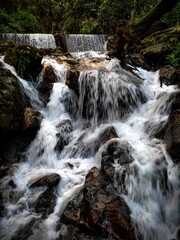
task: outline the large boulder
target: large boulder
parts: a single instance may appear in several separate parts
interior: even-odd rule
[[[145,38],[141,41],[141,48],[142,46],[141,54],[144,55],[144,56],[148,63],[152,66],[159,66],[163,65],[167,63],[167,56],[177,49],[177,45],[175,42],[178,42],[179,38],[180,30],[180,26],[177,26],[172,28],[157,32]],[[176,39],[176,41],[174,42],[172,41],[175,41],[171,39]]]
[[[0,67],[0,130],[4,132],[10,130],[18,130],[21,126],[22,125],[23,113],[24,104],[23,97],[18,80],[8,69],[4,69],[1,65]]]
[[[113,186],[113,185],[107,183],[106,179],[100,171],[96,168],[92,168],[86,178],[85,184],[83,188],[77,196],[73,200],[69,202],[61,218],[61,222],[67,225],[69,231],[74,225],[74,230],[67,234],[66,239],[71,239],[78,236],[78,233],[82,237],[83,235],[87,236],[89,235],[92,237],[89,239],[110,239],[134,240],[135,238],[133,227],[132,228],[130,217],[130,213],[129,209],[123,199],[119,195]]]

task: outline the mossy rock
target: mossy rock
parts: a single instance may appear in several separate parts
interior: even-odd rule
[[[9,48],[11,48],[11,49],[15,47],[15,43],[12,41],[7,41],[9,42],[1,43],[0,46],[0,53],[3,55],[6,53]]]
[[[6,131],[7,130],[18,130],[21,126],[22,122],[24,105],[23,100],[23,96],[18,81],[14,75],[8,70],[6,69],[0,68],[0,130]]]
[[[173,46],[171,44],[163,42],[164,43],[160,43],[152,45],[142,50],[141,53],[145,56],[160,55],[168,53],[172,51],[173,50]]]
[[[176,38],[179,40],[180,40],[180,25],[178,26],[161,31],[159,31],[145,38],[141,41],[141,43],[143,47],[144,48],[160,43],[166,42],[167,43],[171,42],[171,39]]]
[[[41,70],[42,68],[41,61],[44,55],[44,54],[43,50],[33,47],[29,45],[20,45],[20,46],[13,48],[8,48],[5,54],[5,62],[9,63],[9,64],[14,66],[17,72],[22,78],[29,79],[35,79],[37,75]]]

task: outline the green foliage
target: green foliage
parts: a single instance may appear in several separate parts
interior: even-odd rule
[[[30,63],[31,54],[29,50],[25,49],[21,49],[19,52],[19,58],[17,64],[17,70],[20,76],[23,76],[25,72],[25,71],[29,65]]]
[[[169,13],[165,14],[161,20],[163,22],[167,24],[169,26],[167,27],[172,27],[180,24],[180,1]]]
[[[134,7],[134,0],[94,0],[29,0],[0,0],[0,32],[25,33],[32,32],[49,33],[56,31],[67,33],[103,33],[112,34],[116,31],[116,27],[120,19],[130,20],[132,9],[135,13],[135,23],[140,21],[157,2],[159,0],[138,0]],[[171,13],[166,14],[161,20],[171,26],[176,25],[179,21],[180,3],[178,3]]]
[[[4,12],[1,9],[0,14],[0,23],[1,31],[4,33],[8,32],[13,33],[23,33],[36,32],[36,31],[38,28],[38,22],[35,16],[34,16],[30,13],[25,11],[21,11],[17,13],[8,14]]]
[[[169,64],[176,68],[180,68],[180,43],[177,38],[173,37],[175,38],[171,38],[170,41],[172,45],[173,43],[174,48],[173,52],[171,54],[167,55],[166,59]]]

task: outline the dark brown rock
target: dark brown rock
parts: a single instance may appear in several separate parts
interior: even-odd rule
[[[85,184],[83,188],[80,192],[67,206],[62,216],[61,221],[65,224],[70,226],[74,225],[76,230],[75,229],[74,237],[77,233],[82,236],[83,234],[92,236],[90,239],[106,239],[113,238],[111,239],[133,240],[135,239],[134,232],[131,223],[129,210],[123,199],[121,198],[112,185],[107,183],[106,179],[100,171],[93,167],[87,176]]]
[[[115,169],[113,165],[115,163],[122,166],[125,165],[126,171],[127,173],[128,169],[128,165],[133,161],[132,155],[131,157],[132,147],[128,144],[130,143],[120,141],[113,139],[115,140],[111,140],[107,145],[105,149],[102,153],[101,168],[104,175],[113,183],[115,179],[116,175],[115,174]],[[121,176],[121,182],[118,183],[122,186],[124,184],[124,180],[123,182],[125,176]]]
[[[32,108],[28,107],[29,108],[25,108],[24,112],[24,116],[23,125],[24,130],[35,130],[39,129],[41,122],[43,117],[41,113],[36,110]]]
[[[51,83],[53,83],[57,81],[57,74],[51,65],[47,64],[44,64],[43,68],[40,74],[43,79],[43,81]]]
[[[164,140],[164,141],[166,144],[166,148],[169,153],[175,162],[179,162],[180,158],[180,109],[171,113],[167,124],[167,129],[165,133]]]
[[[173,67],[169,65],[168,65],[164,66],[164,67],[160,69],[160,81],[162,84],[171,85],[179,85],[180,83],[180,70],[178,70]]]
[[[79,95],[79,81],[78,83],[79,73],[80,75],[79,71],[70,69],[66,72],[66,80],[65,82],[68,87],[74,90],[77,95],[78,97]]]
[[[37,89],[46,102],[48,102],[53,86],[53,84],[45,81],[40,81],[40,82],[37,87]]]
[[[35,210],[37,213],[41,213],[42,214],[42,218],[46,218],[48,215],[52,213],[56,203],[56,198],[55,194],[54,194],[52,189],[47,189],[46,191],[41,194],[36,205]]]
[[[60,175],[55,173],[50,173],[52,174],[46,174],[48,175],[38,177],[37,179],[31,180],[28,182],[28,187],[31,188],[45,186],[50,187],[54,187],[58,185],[61,179]]]

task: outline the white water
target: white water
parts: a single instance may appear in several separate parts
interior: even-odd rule
[[[56,45],[54,37],[52,34],[20,34],[8,33],[6,34],[1,34],[0,36],[0,40],[1,42],[14,41],[16,45],[17,46],[25,44],[30,45],[34,47],[41,48],[56,48]]]
[[[70,35],[65,35],[65,39],[67,47],[68,52],[86,52],[91,50],[93,51],[97,51],[104,52],[104,48],[106,39],[106,36],[104,35],[85,34],[68,34]]]
[[[131,217],[135,227],[137,239],[150,240],[165,240],[176,239],[176,231],[180,222],[179,213],[179,176],[178,169],[168,155],[162,142],[153,137],[154,131],[167,121],[172,102],[172,95],[178,91],[176,86],[164,86],[160,88],[158,80],[158,72],[152,73],[139,69],[139,73],[144,80],[140,88],[147,100],[143,105],[137,95],[137,78],[133,79],[132,75],[121,69],[117,60],[106,61],[105,69],[82,72],[79,79],[80,86],[79,109],[76,109],[77,99],[72,91],[64,84],[65,70],[53,60],[44,59],[55,68],[59,75],[59,80],[54,85],[49,102],[45,109],[40,109],[44,116],[39,132],[27,151],[27,161],[14,166],[14,175],[5,177],[0,186],[4,190],[5,214],[1,222],[1,239],[9,240],[16,230],[31,221],[32,217],[38,220],[41,216],[34,211],[34,206],[39,196],[46,188],[28,189],[28,182],[48,173],[58,173],[62,178],[56,189],[57,202],[53,212],[47,219],[40,221],[38,227],[33,229],[33,234],[27,239],[31,240],[42,239],[53,240],[57,237],[56,225],[66,205],[78,192],[84,184],[85,176],[93,166],[100,168],[101,164],[101,152],[107,145],[100,146],[99,151],[95,151],[94,143],[107,126],[114,126],[121,141],[129,142],[133,150],[131,154],[134,160],[129,166],[129,170],[126,169],[126,189],[119,185],[118,180],[124,167],[115,162],[116,173],[115,178],[115,184],[119,192],[123,196],[131,210]],[[90,113],[88,129],[86,119],[82,118],[82,110],[87,88],[89,88],[87,109],[92,103],[92,109]],[[117,101],[117,97],[128,102],[127,93],[137,104],[130,104],[130,111],[122,115],[125,110]],[[8,184],[11,179],[16,185],[11,200]],[[66,142],[64,148],[59,150],[56,146],[59,139]],[[102,113],[104,119],[99,118],[98,105],[100,100]],[[25,81],[19,78],[24,90],[28,88]],[[35,94],[29,94],[32,103],[34,102]],[[103,90],[99,92],[99,81]],[[167,184],[165,184],[165,176],[167,172]],[[40,107],[39,101],[34,107]],[[72,103],[74,111],[70,111]],[[62,125],[65,120],[68,125]],[[10,68],[7,64],[3,66]]]

